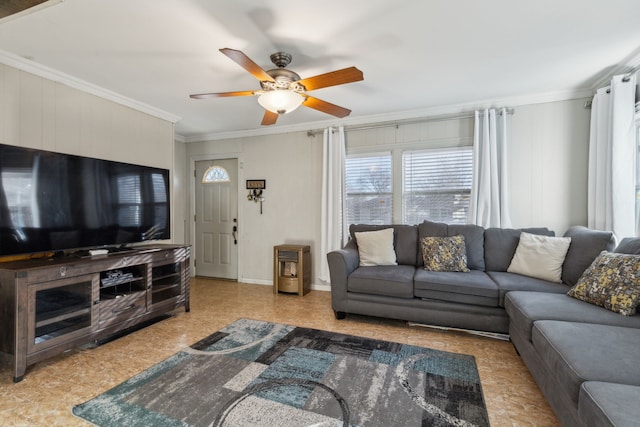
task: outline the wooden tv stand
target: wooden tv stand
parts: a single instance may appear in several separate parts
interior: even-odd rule
[[[28,366],[77,346],[98,341],[183,306],[189,312],[190,258],[190,247],[181,245],[155,245],[151,246],[138,246],[126,251],[81,258],[70,256],[59,258],[38,259],[0,263],[0,355],[12,365],[14,382],[21,381]]]

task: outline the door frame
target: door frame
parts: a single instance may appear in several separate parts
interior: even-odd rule
[[[238,282],[242,281],[240,272],[244,271],[242,256],[243,212],[241,201],[243,196],[243,186],[239,185],[244,181],[243,161],[241,153],[233,152],[234,153],[194,155],[189,158],[189,172],[188,179],[189,197],[190,201],[189,206],[189,211],[186,217],[187,222],[192,253],[190,259],[190,267],[194,277],[197,276],[197,266],[194,264],[199,255],[196,251],[196,233],[194,217],[196,210],[196,189],[195,182],[196,162],[201,161],[212,161],[224,159],[234,159],[237,161],[238,175],[238,180],[237,193],[238,191],[237,205],[238,233],[237,244],[238,257],[236,277]]]

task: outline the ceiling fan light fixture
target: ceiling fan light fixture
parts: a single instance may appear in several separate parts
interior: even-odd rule
[[[279,114],[286,114],[298,108],[304,102],[304,97],[299,93],[286,89],[277,89],[262,93],[258,98],[258,103],[267,110]]]

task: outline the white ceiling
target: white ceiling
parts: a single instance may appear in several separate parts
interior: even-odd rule
[[[0,49],[179,117],[175,131],[188,141],[208,135],[259,129],[263,111],[254,97],[220,98],[201,100],[190,99],[188,94],[259,89],[259,81],[217,50],[224,47],[241,50],[265,69],[273,68],[268,55],[281,50],[294,55],[290,67],[304,78],[355,65],[364,72],[364,81],[313,91],[314,96],[353,110],[346,122],[363,121],[446,106],[483,104],[550,93],[573,94],[593,87],[607,73],[626,64],[640,51],[640,0],[540,0],[532,1],[496,0],[331,0],[294,2],[281,0],[66,0],[0,21]],[[275,127],[313,126],[340,121],[318,111],[303,107],[279,119]]]

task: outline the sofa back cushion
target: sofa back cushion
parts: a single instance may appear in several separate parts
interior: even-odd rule
[[[615,244],[615,239],[612,232],[608,231],[595,230],[582,226],[573,226],[565,232],[564,237],[571,237],[571,243],[562,268],[562,282],[570,286],[575,285],[584,272],[598,256],[604,250],[611,251]]]
[[[506,272],[513,258],[519,242],[521,232],[549,236],[555,236],[554,232],[545,227],[541,228],[508,229],[504,228],[487,228],[484,232],[484,253],[485,271]]]
[[[390,228],[394,228],[394,246],[398,265],[411,265],[415,266],[417,262],[418,252],[418,233],[416,225],[378,225],[356,224],[351,224],[349,230],[351,238],[354,239],[357,245],[357,240],[355,236],[355,232],[363,232],[380,230]]]
[[[640,255],[640,238],[630,237],[626,237],[621,240],[619,244],[615,249],[614,252],[619,253],[629,254],[636,255]]]
[[[484,228],[480,226],[471,224],[449,224],[447,229],[448,231],[448,236],[464,235],[467,254],[467,265],[470,270],[485,270],[484,249]]]
[[[450,224],[440,223],[424,220],[418,227],[418,241],[421,242],[423,237],[452,237],[458,235],[463,235],[465,242],[467,261],[467,267],[472,270],[485,270],[484,251],[484,228],[476,225],[468,224]],[[422,251],[419,247],[418,260],[418,266],[422,267],[424,265]]]

